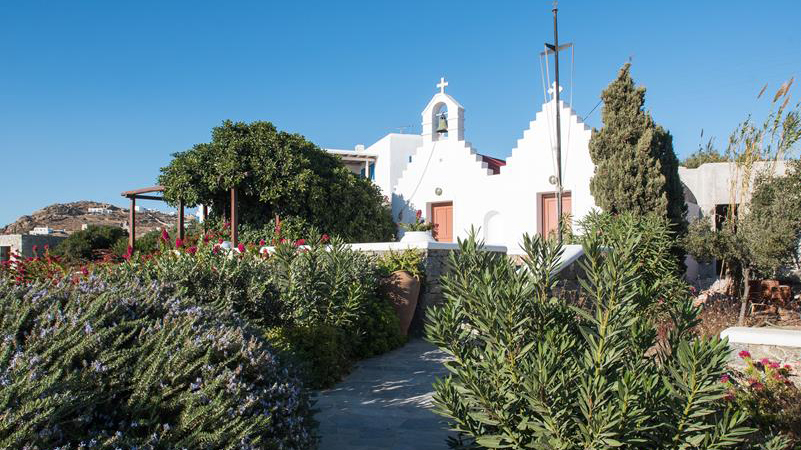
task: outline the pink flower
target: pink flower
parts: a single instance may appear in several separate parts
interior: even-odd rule
[[[286,243],[286,239],[282,238],[283,239],[280,239],[279,243],[284,244],[282,243]]]
[[[195,246],[191,246],[187,249],[187,253],[191,255],[194,255],[197,251],[197,247]]]
[[[218,254],[220,250],[220,246],[219,245],[215,245],[212,250],[212,253],[216,255],[217,254]]]
[[[760,390],[764,388],[764,386],[761,382],[755,381],[749,386],[753,389],[756,390]]]
[[[180,238],[176,238],[175,243],[176,248],[179,248],[183,246],[183,240]]]
[[[85,266],[81,268],[81,273],[85,276],[87,276],[89,273],[88,269]]]
[[[161,238],[161,240],[165,242],[165,243],[169,241],[169,235],[166,230],[167,229],[162,229]]]
[[[781,367],[779,363],[777,362],[770,362],[768,365],[770,368],[777,369]]]
[[[418,221],[422,220],[421,219],[422,214],[422,210],[417,210],[416,215],[417,222]]]
[[[38,245],[34,245],[32,249],[33,252],[36,253],[38,249]]]
[[[222,244],[224,241],[224,239],[220,238],[218,242],[218,244]]]
[[[48,251],[49,249],[49,245],[47,244],[45,244],[43,248],[44,248],[45,251]]]
[[[204,235],[203,239],[203,243],[208,243],[210,239],[208,235]]]
[[[303,239],[298,239],[295,243],[294,245],[296,246],[300,246],[305,244],[305,240]]]
[[[267,242],[263,239],[262,238],[259,242],[259,246],[264,246],[266,243]]]
[[[721,376],[720,381],[722,383],[727,383],[731,380],[730,379],[729,375],[725,374]]]
[[[750,352],[744,350],[738,353],[739,357],[744,359],[747,358],[751,358],[751,356]]]
[[[770,365],[771,361],[767,358],[763,358],[759,361],[763,366],[767,366]]]
[[[728,401],[732,401],[736,398],[735,397],[734,393],[730,392],[724,396],[724,400]]]
[[[327,234],[323,234],[321,238],[321,241],[324,242],[328,242],[330,240],[330,236]]]
[[[240,243],[239,245],[238,243],[237,249],[238,249],[240,253],[244,253],[246,249],[244,244]]]
[[[790,371],[792,368],[789,364],[785,364],[783,367],[783,369]]]

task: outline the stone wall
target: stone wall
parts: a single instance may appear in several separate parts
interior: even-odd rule
[[[34,256],[33,247],[37,245],[37,252],[40,256],[44,251],[45,244],[52,248],[66,238],[62,236],[42,235],[27,235],[14,234],[12,235],[0,235],[0,246],[6,246],[11,247],[11,253],[19,253],[24,257],[30,257]]]

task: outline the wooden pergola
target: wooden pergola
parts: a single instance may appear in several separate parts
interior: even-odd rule
[[[131,249],[135,249],[136,234],[136,199],[145,200],[166,201],[163,196],[164,187],[159,185],[122,192],[121,195],[130,199],[129,222],[129,245]],[[238,243],[238,219],[237,192],[236,188],[231,188],[231,238],[232,244],[235,248]],[[178,236],[182,241],[185,237],[184,201],[179,199],[177,219]],[[202,205],[204,219],[207,215],[207,205]],[[163,195],[152,195],[160,192]]]

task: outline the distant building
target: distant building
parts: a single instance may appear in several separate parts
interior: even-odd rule
[[[42,234],[29,234],[25,235],[17,234],[0,235],[0,261],[7,261],[11,259],[13,255],[20,255],[25,258],[34,256],[34,246],[37,246],[37,254],[41,256],[45,252],[44,248],[46,245],[53,248],[66,238],[65,236],[57,236]]]
[[[29,233],[32,235],[48,235],[53,234],[55,230],[52,229],[48,227],[36,227]]]
[[[88,209],[88,213],[91,214],[96,214],[105,215],[112,214],[113,210],[103,207],[91,207],[89,208]]]

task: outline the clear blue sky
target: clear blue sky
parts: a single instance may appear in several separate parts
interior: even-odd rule
[[[349,148],[358,143],[369,145],[398,126],[410,125],[419,133],[420,113],[443,75],[451,82],[448,91],[466,107],[467,137],[480,152],[505,158],[543,102],[538,54],[552,37],[550,0],[491,1],[188,2],[110,2],[72,1],[0,2],[0,225],[52,203],[89,199],[124,205],[120,191],[154,184],[160,168],[169,162],[170,154],[208,140],[210,129],[224,120],[270,120],[282,129],[300,133],[323,147]],[[646,105],[659,123],[672,131],[675,150],[680,157],[698,148],[701,129],[721,142],[748,113],[763,111],[754,98],[766,81],[771,92],[788,77],[801,75],[801,40],[797,31],[801,1],[565,1],[560,2],[560,40],[576,43],[573,92],[574,109],[584,117],[598,101],[600,92],[630,56],[635,80],[648,88]],[[588,119],[589,125],[600,127],[600,107]],[[563,59],[563,84],[568,85],[569,64]]]

